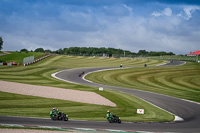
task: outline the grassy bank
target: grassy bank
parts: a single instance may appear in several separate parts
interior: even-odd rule
[[[144,102],[141,100],[129,95],[113,91],[107,90],[99,93],[98,88],[80,85],[73,84],[58,80],[52,77],[51,78],[51,74],[64,69],[71,68],[94,67],[108,67],[119,66],[121,63],[125,66],[142,66],[146,63],[152,65],[161,64],[166,61],[159,61],[143,59],[142,60],[136,59],[119,59],[111,58],[89,57],[58,56],[51,56],[36,64],[28,66],[1,66],[0,73],[0,80],[24,83],[37,85],[58,87],[60,88],[71,89],[95,92],[103,96],[117,104],[117,107],[113,107],[96,105],[80,103],[68,101],[52,99],[37,97],[14,94],[10,93],[0,92],[0,115],[26,116],[33,117],[49,117],[49,111],[53,108],[51,107],[56,107],[63,111],[69,115],[71,119],[94,120],[106,120],[102,117],[104,117],[108,109],[114,113],[120,116],[122,120],[129,121],[168,121],[173,120],[173,116]],[[141,108],[145,109],[145,115],[139,115],[135,112],[137,108]]]
[[[113,107],[81,103],[62,100],[51,99],[38,97],[28,96],[16,94],[1,92],[0,93],[0,103],[1,107],[0,112],[1,115],[18,116],[34,117],[38,117],[49,118],[49,113],[52,108],[52,107],[56,107],[60,110],[68,114],[70,119],[89,120],[98,120],[103,121],[105,120],[104,116],[106,116],[106,110],[110,110],[115,114],[119,115],[123,121],[147,121],[145,122],[154,121],[170,121],[174,119],[173,115],[171,115],[165,112],[160,110],[153,106],[149,104],[144,102],[141,100],[126,94],[122,94],[117,92],[112,92],[108,90],[103,91],[105,92],[101,92],[101,95],[106,97],[117,104],[117,107]],[[142,108],[146,111],[144,115],[140,115],[136,112],[138,108]]]
[[[196,56],[192,56],[180,55],[174,55],[168,56],[170,55],[166,55],[164,56],[155,56],[149,57],[150,59],[165,60],[174,60],[189,61],[196,62],[197,58]]]
[[[29,53],[23,52],[10,52],[10,54],[5,54],[7,55],[0,56],[0,60],[1,62],[5,62],[10,63],[8,62],[15,61],[17,63],[18,63],[22,64],[23,60],[23,58],[27,57],[34,56],[36,60],[39,56],[40,57],[44,55],[44,53],[36,52],[27,52]]]
[[[200,64],[198,63],[193,63],[189,62],[185,65],[176,67],[156,67],[138,68],[134,68],[122,70],[117,70],[98,72],[90,74],[86,77],[86,79],[103,84],[111,85],[114,86],[118,86],[142,90],[153,92],[167,95],[175,97],[181,98],[198,102],[200,102],[200,97],[199,99],[200,93]]]

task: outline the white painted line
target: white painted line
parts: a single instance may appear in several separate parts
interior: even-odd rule
[[[61,72],[66,71],[67,70],[62,70],[64,71],[61,71],[51,74],[51,76],[59,80],[60,80],[71,83],[76,84],[80,84],[78,83],[66,80],[63,79],[56,76],[56,74],[60,73]]]
[[[11,127],[25,127],[23,125],[15,124],[1,124],[2,126]]]
[[[113,132],[127,132],[123,130],[119,130],[109,129],[105,129],[106,131]]]
[[[86,76],[89,74],[96,72],[105,71],[109,70],[122,69],[127,69],[132,67],[125,67],[123,68],[115,68],[103,69],[89,72],[85,74],[82,78],[84,80],[88,82],[93,83],[92,81],[85,79],[85,75]]]
[[[175,120],[174,118],[175,123],[177,121],[183,121],[185,120],[180,117],[175,115]]]
[[[78,130],[79,130],[92,131],[97,131],[95,129],[89,128],[74,128]]]
[[[175,122],[180,121],[184,121],[184,119],[180,118],[182,117],[177,116],[174,114],[162,108],[157,106],[157,105],[151,103],[141,98],[140,99],[142,100],[160,109],[171,114],[175,116],[174,122],[175,120]]]
[[[48,126],[38,126],[38,127],[51,129],[57,129],[61,127]]]

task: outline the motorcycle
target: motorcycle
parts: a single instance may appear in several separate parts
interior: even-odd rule
[[[83,76],[85,72],[84,71],[78,75],[80,76],[78,77],[82,77],[82,74]]]
[[[114,117],[109,117],[106,119],[110,122],[108,123],[121,123],[121,121],[120,117],[119,117],[115,115],[112,116]]]
[[[56,114],[51,111],[50,114],[50,118],[53,120],[61,120],[68,121],[68,115],[67,115],[63,112],[58,112],[60,113]]]

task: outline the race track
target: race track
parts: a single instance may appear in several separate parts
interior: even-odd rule
[[[156,123],[127,123],[123,122],[122,124],[110,124],[107,122],[84,121],[75,121],[71,120],[67,122],[61,121],[53,121],[49,119],[30,118],[10,117],[0,116],[0,123],[9,124],[19,124],[32,125],[53,126],[65,128],[82,128],[105,129],[110,129],[130,131],[137,131],[160,132],[180,132],[191,133],[200,132],[200,106],[199,104],[180,99],[175,98],[163,95],[142,91],[132,89],[124,88],[102,85],[95,83],[89,82],[78,76],[83,70],[86,74],[90,72],[106,69],[112,69],[110,68],[83,68],[81,69],[73,69],[65,70],[55,74],[57,78],[75,83],[88,85],[97,87],[101,87],[105,88],[119,91],[133,95],[145,100],[167,111],[172,113],[178,117],[176,118],[181,118],[185,121],[170,122]],[[167,64],[161,66],[181,65],[185,62],[178,61],[174,61]]]

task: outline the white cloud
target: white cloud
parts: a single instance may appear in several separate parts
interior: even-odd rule
[[[124,4],[123,6],[127,9],[128,9],[128,10],[130,13],[131,14],[133,10],[132,8]]]
[[[164,15],[168,16],[172,16],[172,10],[169,8],[165,8],[163,12]]]
[[[163,16],[172,16],[172,9],[168,7],[169,8],[165,8],[163,11],[159,12],[155,11],[151,14],[156,17]]]
[[[187,54],[190,51],[195,51],[196,46],[198,46],[200,41],[199,34],[200,36],[200,29],[189,22],[186,23],[180,16],[188,17],[192,17],[194,11],[199,10],[199,7],[182,7],[183,11],[178,17],[174,15],[177,11],[176,7],[168,7],[164,6],[162,10],[153,12],[151,16],[134,7],[129,5],[121,4],[121,5],[93,7],[86,8],[80,7],[72,7],[64,6],[57,11],[56,16],[40,13],[41,16],[35,16],[32,14],[28,14],[29,17],[21,15],[19,16],[13,14],[10,16],[4,15],[6,16],[0,20],[6,20],[6,22],[1,24],[0,34],[3,38],[5,43],[3,47],[6,50],[19,50],[23,48],[26,48],[30,50],[34,50],[39,47],[46,49],[56,50],[60,48],[65,48],[74,46],[81,47],[108,47],[119,48],[132,51],[133,52],[137,52],[142,49],[150,51],[163,51]],[[198,25],[198,21],[192,22]],[[151,8],[147,10],[155,11]],[[77,10],[71,10],[75,8]]]
[[[152,14],[153,16],[158,17],[164,15],[162,13],[154,11]]]
[[[182,17],[186,20],[190,20],[188,19],[192,18],[192,14],[197,10],[200,10],[200,7],[198,6],[186,6],[182,9],[184,10],[178,14],[177,15],[177,16]]]

